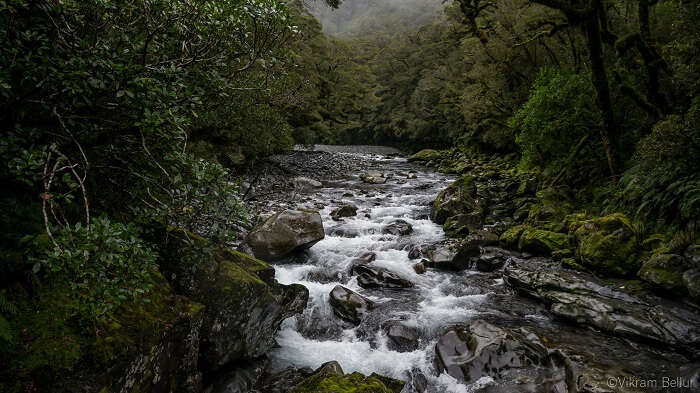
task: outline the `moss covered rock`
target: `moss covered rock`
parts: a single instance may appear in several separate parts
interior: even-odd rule
[[[565,248],[567,245],[567,238],[566,234],[533,228],[526,228],[522,233],[518,241],[518,248],[522,251],[529,252],[540,255],[551,255],[553,251]]]
[[[468,214],[459,214],[448,218],[444,224],[443,229],[447,237],[462,237],[467,235],[474,230],[480,229],[483,221],[480,212],[476,211]]]
[[[409,157],[409,162],[415,162],[413,161],[424,162],[433,161],[441,159],[441,154],[439,151],[431,149],[424,149]]]
[[[432,205],[431,212],[431,219],[435,222],[442,225],[451,217],[464,214],[471,215],[474,220],[474,224],[477,225],[483,222],[483,209],[476,197],[476,186],[471,176],[464,176],[451,184],[446,189],[439,193]]]
[[[200,363],[208,370],[216,370],[233,361],[255,358],[262,355],[275,344],[274,337],[283,320],[303,311],[308,299],[308,290],[299,284],[281,285],[274,280],[274,269],[264,262],[246,254],[232,250],[217,248],[210,250],[196,248],[188,249],[179,249],[176,275],[181,291],[191,298],[206,306],[200,337]]]
[[[374,374],[367,376],[357,372],[345,375],[334,375],[330,376],[314,375],[304,380],[292,390],[292,393],[399,393],[403,388],[404,382],[387,378]]]
[[[515,249],[517,246],[521,235],[528,227],[525,225],[517,225],[512,227],[507,230],[500,236],[499,241],[502,246],[509,249]]]
[[[616,213],[607,216],[595,218],[583,221],[579,227],[574,231],[573,236],[577,244],[576,252],[578,260],[585,266],[600,273],[612,276],[626,276],[636,273],[640,266],[638,261],[639,251],[638,243],[629,220],[624,214]]]
[[[686,290],[683,278],[683,272],[689,269],[683,257],[673,254],[660,254],[652,257],[645,262],[637,274],[640,279],[666,291],[678,294],[684,294]]]

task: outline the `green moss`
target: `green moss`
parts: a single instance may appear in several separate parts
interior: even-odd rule
[[[530,228],[526,228],[522,233],[518,242],[518,248],[523,251],[531,252],[536,254],[551,255],[552,252],[566,247],[568,243],[567,235],[561,233],[538,229]]]
[[[681,295],[685,294],[686,292],[683,276],[684,271],[688,269],[688,267],[680,256],[672,254],[663,254],[652,257],[645,262],[637,274],[639,278],[653,285],[666,291],[675,293]]]
[[[451,184],[444,190],[439,193],[433,204],[431,213],[433,221],[439,224],[444,224],[449,217],[461,214],[471,214],[480,210],[473,199],[476,192],[476,188],[473,177],[469,176],[463,176]]]
[[[248,272],[257,276],[264,280],[269,276],[274,277],[274,268],[267,263],[261,260],[244,253],[230,249],[223,249],[223,257],[237,264]]]
[[[397,392],[396,387],[403,388],[403,383],[399,381],[394,381],[392,388],[387,387],[385,383],[379,378],[372,376],[367,377],[362,374],[356,372],[348,375],[337,375],[326,377],[324,375],[318,376],[313,376],[305,380],[293,389],[291,393],[393,393]]]
[[[507,230],[500,236],[499,241],[503,247],[507,248],[512,249],[516,248],[521,235],[529,226],[523,225],[518,225],[513,227],[512,227]]]
[[[574,233],[574,238],[578,244],[576,252],[581,263],[600,273],[612,276],[625,276],[635,273],[639,267],[638,259],[639,255],[639,248],[629,220],[624,215],[618,213],[600,217],[584,221]]]
[[[409,159],[411,161],[426,161],[439,160],[441,157],[441,152],[431,149],[424,149],[412,155]]]

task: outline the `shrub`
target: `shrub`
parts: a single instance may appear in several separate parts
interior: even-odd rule
[[[83,322],[91,324],[97,321],[107,319],[128,302],[141,302],[144,294],[150,291],[152,283],[152,275],[156,270],[156,255],[138,236],[138,232],[134,226],[112,222],[105,216],[93,220],[92,225],[88,228],[80,224],[65,227],[55,233],[55,239],[58,246],[46,249],[36,257],[35,272],[44,267],[52,281],[68,283],[69,289],[65,294],[70,298]]]
[[[589,136],[584,148],[591,149],[599,148],[595,135],[599,121],[599,114],[595,106],[593,90],[588,76],[584,74],[577,74],[561,68],[552,68],[546,67],[541,69],[533,85],[529,98],[509,121],[509,126],[519,130],[516,140],[522,151],[521,166],[525,168],[536,167],[558,171],[563,167],[569,165],[579,169],[587,164],[592,157],[596,162],[603,155],[596,153],[586,155],[581,151],[572,163],[566,162],[574,148],[584,136]]]

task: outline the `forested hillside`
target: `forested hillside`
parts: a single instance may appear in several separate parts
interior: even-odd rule
[[[227,247],[238,243],[257,222],[257,213],[244,199],[243,172],[252,171],[272,154],[289,152],[295,144],[377,144],[397,147],[410,154],[429,148],[416,158],[453,175],[465,158],[503,164],[509,177],[526,177],[550,194],[532,199],[545,206],[552,195],[572,213],[628,215],[641,241],[656,233],[658,246],[677,253],[696,243],[700,210],[700,1],[597,0],[407,1],[352,0],[303,3],[298,0],[1,0],[0,5],[0,155],[0,360],[0,392],[120,391],[116,386],[139,386],[124,369],[146,348],[157,348],[177,359],[188,359],[190,371],[162,380],[155,391],[198,391],[210,376],[241,360],[261,356],[274,340],[221,357],[214,339],[208,348],[183,355],[176,346],[152,346],[164,337],[186,340],[214,331],[216,318],[201,311],[222,308],[219,299],[251,298],[216,280],[231,279],[272,304],[279,315],[267,330],[274,332],[285,318],[299,312],[304,290],[266,278],[270,267]],[[174,363],[151,359],[159,370],[176,370]],[[213,288],[191,286],[203,276]]]

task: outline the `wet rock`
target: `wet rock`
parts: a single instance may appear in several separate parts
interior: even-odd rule
[[[423,262],[428,260],[424,260],[422,261],[412,265],[413,270],[418,274],[423,274],[427,271],[426,264],[427,263]]]
[[[414,172],[410,172],[406,175],[407,179],[415,179],[417,178],[417,174]]]
[[[383,173],[376,171],[368,171],[361,174],[360,177],[363,182],[371,184],[382,184],[386,183],[387,179],[384,175]]]
[[[479,255],[479,248],[475,245],[476,249],[472,248],[462,247],[461,242],[451,239],[423,247],[422,254],[428,258],[422,262],[428,267],[447,270],[454,270],[459,271],[467,269],[471,266],[471,258]]]
[[[343,225],[338,225],[329,229],[329,235],[332,236],[348,238],[353,238],[360,237],[361,233],[360,229],[354,227]]]
[[[364,288],[369,289],[383,288],[390,289],[400,289],[413,287],[413,284],[409,281],[394,273],[385,268],[370,266],[363,264],[359,264],[353,267],[353,273],[358,275],[358,285]]]
[[[412,225],[404,220],[395,220],[383,228],[382,231],[383,234],[391,234],[397,236],[405,236],[410,234],[414,231]]]
[[[567,384],[567,367],[560,353],[551,354],[536,335],[525,330],[513,331],[499,328],[483,321],[478,320],[467,326],[458,326],[451,328],[440,336],[435,348],[436,356],[436,365],[439,372],[445,372],[460,381],[473,382],[483,377],[490,377],[499,382],[499,391],[510,391],[548,393],[575,392],[576,388]]]
[[[421,248],[420,246],[411,246],[411,247],[408,253],[408,257],[410,260],[419,259],[421,256],[422,255]]]
[[[563,248],[567,245],[567,237],[565,234],[544,230],[527,227],[521,234],[518,243],[518,250],[532,253],[536,255],[550,255],[554,251]]]
[[[358,207],[350,204],[347,204],[333,210],[330,214],[331,218],[336,221],[340,221],[343,219],[341,218],[356,216]]]
[[[675,303],[667,304],[661,299],[649,295],[643,298],[627,294],[607,285],[591,275],[580,272],[558,270],[551,265],[540,262],[541,266],[524,268],[509,266],[504,271],[504,279],[511,286],[523,294],[536,298],[550,305],[550,310],[556,316],[580,324],[592,326],[614,335],[618,335],[675,346],[685,351],[700,347],[700,316],[695,312]]]
[[[484,214],[480,201],[476,199],[476,188],[473,178],[469,176],[464,176],[454,182],[441,192],[433,203],[431,209],[431,219],[438,224],[444,224],[449,217],[455,216],[461,214],[472,214],[477,217]]]
[[[488,249],[481,254],[477,260],[475,265],[476,269],[482,272],[491,272],[499,269],[503,267],[510,256],[510,255],[502,250],[498,249]]]
[[[637,241],[628,218],[621,214],[617,213],[607,216],[583,221],[573,233],[577,243],[576,254],[582,265],[588,267],[597,272],[612,276],[627,276],[636,272],[639,267]]]
[[[272,216],[249,232],[247,242],[251,247],[256,257],[266,260],[279,260],[297,250],[309,248],[325,237],[321,216],[318,212],[291,210],[286,210]]]
[[[384,322],[382,327],[388,338],[388,345],[389,349],[399,352],[409,352],[418,349],[420,342],[420,334],[417,328],[409,325],[405,321],[395,320]]]
[[[480,229],[483,224],[483,218],[480,212],[476,211],[468,214],[458,214],[447,219],[444,224],[443,229],[448,237],[462,237],[468,235],[470,231]]]
[[[365,252],[358,257],[358,258],[366,263],[370,263],[376,260],[376,253],[372,252]]]
[[[300,176],[293,179],[293,183],[294,187],[297,192],[308,192],[314,189],[320,188],[322,187],[322,183],[314,179],[306,177]]]
[[[374,302],[351,290],[340,285],[338,285],[330,292],[330,303],[336,316],[355,325],[359,325],[365,313],[375,307]]]

